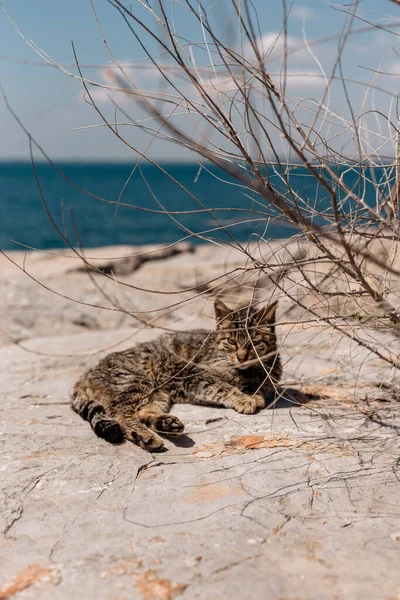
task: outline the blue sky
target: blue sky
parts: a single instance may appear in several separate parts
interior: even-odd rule
[[[81,83],[50,67],[23,41],[1,10],[0,13],[0,79],[11,105],[32,135],[53,159],[100,160],[131,160],[133,154],[108,132],[101,128],[73,131],[74,128],[98,124],[100,118],[84,101]],[[93,68],[85,67],[84,74],[93,79],[107,84],[104,68],[110,60],[96,26],[89,0],[71,0],[64,2],[49,0],[3,0],[3,5],[24,36],[61,64],[70,65],[74,62],[71,44],[73,40],[82,65],[97,65]],[[398,31],[392,34],[379,30],[358,35],[351,39],[344,63],[346,76],[367,81],[373,75],[362,67],[377,69],[383,60],[384,69],[394,75],[382,77],[382,86],[395,91],[399,85],[400,60],[396,54]],[[303,38],[303,27],[308,40],[340,32],[349,6],[348,2],[331,4],[317,0],[294,0],[289,23],[289,33],[294,43]],[[106,0],[96,0],[95,5],[99,21],[117,59],[123,61],[138,60],[144,56],[139,44],[133,39],[116,10]],[[28,159],[27,138],[0,100],[0,159]],[[280,0],[255,0],[262,35],[267,40],[272,40],[279,30],[282,22],[282,6]],[[196,41],[200,33],[185,11],[177,4],[169,0],[164,3],[177,30],[190,41]],[[370,21],[382,18],[375,11],[378,3],[381,16],[400,20],[400,8],[385,0],[364,0],[359,7],[359,16]],[[293,78],[293,88],[289,91],[297,97],[320,97],[322,89],[317,80],[300,76]],[[153,142],[150,152],[155,159],[179,160],[185,158],[181,150],[161,142]],[[223,31],[228,32],[229,14],[226,10],[227,2],[216,0],[205,4],[214,5],[213,16]],[[337,41],[313,47],[325,68],[329,69],[335,55]],[[342,93],[333,90],[331,105],[334,110],[344,114],[346,109]],[[356,106],[361,102],[362,92],[359,86],[350,86],[350,92]],[[144,133],[136,132],[135,143],[144,148],[148,138]],[[295,66],[299,74],[309,69],[307,56]],[[378,94],[374,102],[382,110],[386,110],[387,98]],[[149,21],[137,0],[130,2],[136,13]],[[107,99],[105,93],[98,90],[96,98],[106,111]],[[159,49],[150,41],[149,49],[154,53]],[[130,107],[134,116],[141,113],[139,108]],[[278,68],[278,63],[271,61],[271,70]],[[366,24],[360,20],[353,27],[360,27]],[[142,72],[142,86],[147,83]]]

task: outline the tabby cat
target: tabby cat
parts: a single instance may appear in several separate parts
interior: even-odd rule
[[[72,397],[72,409],[88,422],[97,435],[112,443],[119,443],[125,438],[150,451],[161,451],[164,446],[163,441],[155,432],[172,435],[183,434],[184,426],[179,419],[169,413],[172,403],[187,403],[200,405],[228,407],[245,414],[251,414],[264,407],[268,396],[273,396],[275,387],[281,376],[281,364],[275,334],[275,322],[276,302],[258,310],[250,307],[231,310],[218,298],[215,302],[216,331],[197,330],[186,333],[168,333],[153,341],[142,343],[130,349],[110,354],[95,367],[87,371],[74,386]]]

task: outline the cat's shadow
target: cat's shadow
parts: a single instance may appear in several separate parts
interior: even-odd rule
[[[174,444],[176,447],[185,448],[189,448],[193,447],[196,443],[194,440],[187,435],[186,434],[182,434],[182,435],[176,437],[168,436],[161,436],[163,437]]]
[[[290,408],[307,404],[314,401],[323,399],[323,396],[319,395],[305,393],[298,389],[294,388],[278,388],[277,392],[281,397],[274,406],[275,409]],[[183,435],[175,437],[167,436],[163,436],[177,447],[186,448],[191,448],[196,445],[196,442],[186,434],[181,434]],[[261,411],[261,414],[264,410],[268,411],[268,402],[266,408]],[[221,416],[221,420],[225,419]]]
[[[298,389],[294,388],[278,388],[277,392],[281,396],[277,402],[273,401],[270,403],[266,402],[266,409],[271,409],[272,407],[275,409],[287,408],[291,408],[307,404],[313,401],[324,399],[324,396],[320,394],[316,395],[316,394],[305,393]]]

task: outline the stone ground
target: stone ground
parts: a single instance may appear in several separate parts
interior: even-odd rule
[[[174,442],[167,441],[168,452],[152,455],[129,443],[114,447],[95,437],[87,424],[69,409],[69,390],[82,371],[112,349],[123,348],[160,333],[166,328],[212,327],[210,302],[204,297],[180,305],[190,294],[182,289],[205,274],[239,266],[239,258],[204,246],[193,254],[186,253],[141,265],[137,271],[121,275],[119,284],[103,275],[79,272],[77,260],[64,255],[9,253],[10,258],[28,272],[29,276],[3,257],[0,263],[1,343],[1,495],[0,598],[143,600],[241,600],[372,599],[393,600],[400,597],[400,525],[399,404],[389,391],[395,375],[384,363],[320,324],[311,328],[287,323],[277,327],[285,365],[281,401],[273,408],[248,417],[228,410],[180,405],[173,409],[186,425],[186,435]],[[100,264],[132,252],[132,247],[87,251]],[[90,304],[112,307],[116,300],[124,312],[94,308]],[[165,292],[161,294],[139,291],[138,287]],[[128,313],[140,309],[139,322]],[[157,328],[143,327],[151,321]]]

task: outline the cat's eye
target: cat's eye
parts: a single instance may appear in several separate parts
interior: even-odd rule
[[[229,347],[236,347],[236,340],[232,337],[228,338],[225,338],[223,341],[224,344]]]

